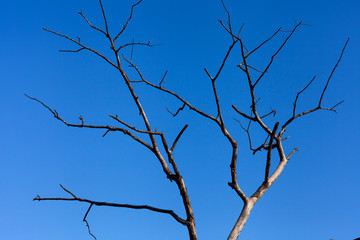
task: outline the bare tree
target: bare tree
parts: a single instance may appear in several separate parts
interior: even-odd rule
[[[151,47],[152,42],[127,42],[119,43],[133,16],[135,8],[143,1],[141,0],[131,6],[130,15],[122,28],[114,35],[110,34],[107,18],[101,0],[99,1],[104,23],[105,29],[93,25],[83,13],[79,11],[80,15],[93,30],[105,36],[109,42],[115,61],[96,50],[82,43],[79,38],[76,39],[49,29],[43,28],[48,32],[71,41],[80,48],[73,50],[59,50],[63,52],[69,52],[78,53],[82,51],[88,51],[100,57],[118,71],[129,91],[143,122],[144,128],[137,128],[133,124],[125,122],[116,115],[108,115],[117,122],[120,126],[100,125],[93,125],[85,123],[84,117],[79,117],[81,123],[71,123],[60,116],[57,111],[38,99],[25,95],[31,99],[38,102],[50,111],[55,118],[70,127],[80,128],[103,129],[105,137],[109,132],[121,132],[151,151],[159,162],[166,177],[177,186],[187,216],[181,217],[172,210],[145,205],[124,204],[96,201],[79,197],[68,189],[60,185],[63,190],[69,194],[70,198],[54,197],[41,197],[37,195],[33,200],[42,201],[74,201],[87,203],[89,207],[83,218],[90,235],[95,239],[97,238],[91,233],[89,224],[86,219],[93,206],[105,206],[121,208],[144,209],[159,213],[167,214],[180,224],[186,226],[190,240],[197,240],[194,214],[185,182],[177,165],[173,153],[177,144],[189,125],[184,125],[170,145],[164,133],[153,128],[134,88],[134,84],[144,84],[150,88],[156,89],[177,99],[181,104],[177,111],[170,112],[174,117],[187,108],[191,110],[217,125],[222,134],[227,140],[231,146],[232,155],[230,160],[230,180],[228,184],[242,200],[244,204],[241,213],[229,235],[227,240],[233,240],[238,238],[248,218],[253,207],[277,179],[283,171],[290,158],[299,149],[295,148],[287,154],[283,147],[283,141],[288,138],[284,135],[286,128],[298,118],[320,110],[336,112],[335,108],[343,101],[329,107],[323,106],[323,99],[331,79],[340,62],[349,39],[346,42],[337,61],[330,74],[315,106],[303,112],[297,112],[297,106],[300,96],[313,83],[317,76],[313,77],[296,95],[293,103],[292,114],[283,124],[276,120],[274,125],[270,125],[265,122],[266,117],[275,117],[276,111],[272,110],[261,114],[258,109],[258,103],[259,99],[256,95],[256,88],[265,77],[277,56],[298,29],[304,24],[300,22],[294,26],[291,31],[285,31],[280,28],[255,48],[251,50],[247,49],[240,34],[242,26],[239,31],[235,32],[231,22],[230,13],[222,3],[227,16],[226,21],[218,20],[231,39],[231,43],[220,62],[219,67],[212,75],[205,67],[204,70],[211,84],[214,97],[214,103],[217,110],[214,115],[207,113],[196,106],[176,92],[164,87],[165,73],[157,85],[146,78],[138,66],[133,62],[132,57],[127,58],[122,54],[122,50],[128,47],[133,48],[139,45]],[[238,155],[238,143],[227,128],[224,120],[221,103],[217,88],[217,83],[230,54],[234,51],[236,45],[240,50],[240,61],[237,66],[239,70],[243,72],[247,82],[251,98],[250,113],[247,113],[232,105],[235,112],[247,122],[246,126],[241,125],[241,121],[237,120],[247,136],[251,152],[255,154],[261,151],[266,151],[266,155],[263,181],[253,194],[247,196],[242,189],[237,177]],[[279,32],[286,35],[282,43],[271,56],[264,70],[255,65],[249,64],[249,60],[254,53],[259,51],[262,47],[270,42]],[[257,125],[266,136],[262,144],[254,147],[253,138],[250,129],[252,125]],[[140,80],[131,80],[123,65],[128,64],[137,74]],[[279,158],[274,171],[270,171],[273,158],[273,150],[277,153]]]

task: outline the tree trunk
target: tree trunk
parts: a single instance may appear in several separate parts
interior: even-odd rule
[[[195,221],[191,221],[193,222],[190,222],[188,226],[186,227],[188,227],[189,237],[190,240],[197,240],[197,237],[195,225]]]
[[[248,219],[251,211],[256,202],[255,200],[250,198],[248,201],[246,201],[244,205],[241,213],[238,219],[229,236],[227,240],[237,240],[239,235]]]

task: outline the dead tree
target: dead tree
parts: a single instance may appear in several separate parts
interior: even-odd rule
[[[226,21],[218,20],[231,39],[231,43],[220,62],[220,67],[212,74],[204,67],[205,73],[211,84],[217,111],[212,115],[200,109],[174,91],[164,87],[165,74],[157,85],[146,78],[138,66],[129,58],[124,57],[121,53],[122,49],[139,45],[148,46],[153,46],[151,42],[131,42],[119,43],[124,32],[133,16],[135,7],[139,5],[142,0],[131,6],[130,15],[120,31],[115,35],[110,34],[106,15],[101,0],[99,1],[105,26],[105,30],[92,24],[83,13],[79,12],[81,16],[92,29],[105,36],[115,57],[115,62],[100,52],[88,46],[76,39],[49,29],[44,28],[44,30],[72,42],[80,48],[73,50],[59,50],[63,52],[72,52],[89,51],[101,58],[117,70],[125,83],[138,110],[143,122],[144,128],[138,128],[131,124],[123,121],[116,115],[108,115],[121,126],[99,125],[86,124],[84,120],[80,115],[80,123],[71,123],[61,117],[57,111],[38,99],[25,95],[29,98],[38,102],[50,111],[55,118],[70,127],[81,128],[101,129],[105,131],[103,136],[110,132],[121,132],[151,151],[160,163],[165,176],[172,182],[176,184],[181,196],[186,215],[185,217],[181,217],[171,210],[145,205],[137,205],[102,202],[81,198],[66,188],[60,185],[71,197],[67,198],[53,197],[44,197],[36,196],[33,200],[42,201],[54,200],[59,201],[74,201],[87,203],[89,207],[85,214],[83,219],[91,236],[96,239],[91,232],[86,218],[93,206],[104,206],[137,209],[144,209],[159,213],[167,214],[187,228],[190,240],[196,240],[197,238],[194,215],[186,185],[173,155],[174,149],[189,125],[184,125],[170,145],[164,133],[153,128],[150,122],[134,88],[134,84],[144,84],[159,91],[172,96],[180,102],[181,106],[175,113],[171,113],[175,117],[186,108],[191,110],[217,125],[219,129],[231,146],[232,156],[229,160],[230,166],[230,180],[228,184],[242,200],[244,204],[239,217],[229,235],[227,240],[233,240],[237,239],[247,220],[253,207],[277,179],[280,175],[291,157],[299,149],[295,148],[286,155],[283,145],[283,141],[288,138],[284,136],[286,128],[298,118],[320,110],[336,112],[335,108],[343,102],[341,101],[330,107],[323,106],[323,99],[334,72],[340,62],[349,39],[346,42],[337,61],[330,74],[315,106],[303,112],[297,112],[297,106],[300,96],[315,81],[316,75],[296,94],[293,104],[291,117],[283,123],[276,121],[275,125],[270,125],[265,122],[265,118],[271,116],[275,117],[275,110],[262,114],[258,110],[258,98],[255,90],[269,70],[277,56],[298,29],[303,25],[300,21],[291,31],[284,31],[280,28],[267,39],[252,50],[248,50],[245,46],[243,39],[240,35],[241,29],[235,33],[232,26],[229,12],[223,4],[227,17]],[[241,59],[236,68],[243,72],[248,85],[251,98],[250,113],[247,113],[232,105],[233,110],[248,122],[247,126],[240,125],[247,135],[251,152],[255,154],[263,150],[266,154],[263,182],[252,195],[246,195],[242,189],[237,177],[238,155],[238,143],[227,128],[223,116],[221,101],[217,89],[217,83],[230,54],[234,51],[237,45]],[[259,50],[281,32],[287,34],[284,40],[271,57],[265,68],[260,70],[259,67],[249,64],[249,60],[253,54]],[[255,124],[259,126],[266,135],[264,142],[260,146],[254,147],[250,130],[250,126]],[[123,67],[124,64],[129,64],[137,74],[140,80],[131,80]],[[270,167],[273,162],[273,150],[277,153],[279,160],[274,171],[270,172]],[[160,147],[165,151],[166,155],[161,154]]]

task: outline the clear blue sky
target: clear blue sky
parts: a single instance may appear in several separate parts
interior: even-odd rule
[[[1,43],[0,72],[2,83],[0,90],[1,134],[0,150],[0,239],[23,240],[91,239],[82,220],[88,206],[84,204],[57,202],[32,202],[36,195],[47,197],[68,196],[59,188],[60,183],[81,197],[102,201],[150,205],[172,209],[184,216],[176,185],[167,181],[157,161],[147,150],[122,134],[110,133],[102,139],[103,131],[69,128],[57,121],[43,107],[24,97],[23,93],[39,98],[54,108],[69,122],[79,122],[78,118],[81,114],[89,124],[115,124],[106,114],[118,114],[121,119],[142,127],[137,111],[116,71],[98,58],[86,52],[76,54],[56,52],[60,49],[69,49],[73,47],[70,42],[45,32],[41,28],[46,27],[74,37],[79,36],[82,42],[109,54],[107,40],[92,31],[77,13],[81,8],[94,25],[103,26],[98,1],[72,1],[16,0],[2,2],[0,18]],[[294,146],[299,148],[278,180],[255,207],[239,239],[315,240],[326,239],[345,240],[360,237],[359,123],[360,83],[359,59],[360,55],[360,2],[355,0],[251,1],[227,1],[226,5],[231,13],[234,27],[238,28],[245,23],[242,35],[247,47],[252,48],[268,37],[279,27],[290,30],[299,20],[312,26],[302,26],[295,34],[257,90],[261,111],[266,112],[272,107],[277,109],[280,122],[290,115],[294,96],[314,75],[322,73],[306,94],[299,101],[299,111],[314,106],[347,38],[351,37],[349,45],[324,97],[324,104],[329,107],[343,99],[337,113],[319,112],[294,122],[286,133],[292,137],[284,143],[288,153]],[[153,48],[135,48],[133,59],[150,81],[157,83],[165,71],[169,71],[165,86],[178,92],[205,111],[212,114],[216,112],[209,81],[204,72],[204,66],[214,73],[231,41],[217,20],[226,17],[219,1],[184,1],[146,0],[135,10],[134,20],[121,41],[152,41],[163,45]],[[172,139],[186,122],[190,125],[178,146],[175,155],[187,185],[194,208],[199,239],[216,240],[226,238],[240,212],[242,202],[226,184],[230,179],[229,166],[231,147],[215,125],[185,109],[176,119],[166,113],[165,106],[175,111],[181,104],[173,98],[137,84],[136,88],[152,124]],[[100,239],[187,239],[187,230],[168,216],[145,211],[95,207],[88,216],[93,232]],[[247,194],[252,193],[263,179],[265,153],[255,158],[249,153],[246,135],[232,118],[239,118],[231,108],[232,103],[245,110],[251,105],[245,79],[238,69],[239,49],[236,49],[218,82],[218,88],[227,125],[240,144],[239,182]],[[120,29],[129,12],[130,4],[125,1],[103,0],[112,33]],[[284,37],[280,34],[273,44],[252,59],[254,63],[263,66]],[[260,141],[262,136],[253,139]]]

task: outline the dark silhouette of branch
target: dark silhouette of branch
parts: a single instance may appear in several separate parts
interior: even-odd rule
[[[181,105],[174,114],[166,108],[174,117],[187,106],[196,113],[216,123],[231,146],[230,172],[231,180],[228,184],[242,200],[244,204],[242,211],[227,240],[236,240],[243,228],[253,207],[282,173],[288,161],[298,149],[294,149],[286,156],[282,143],[286,138],[282,138],[285,128],[297,118],[319,110],[326,110],[336,112],[335,109],[342,101],[330,108],[322,107],[322,101],[332,76],[341,60],[349,39],[347,40],[338,60],[326,82],[316,107],[306,111],[296,114],[297,103],[300,96],[315,80],[316,76],[297,94],[293,104],[292,115],[282,126],[278,134],[279,121],[270,129],[267,124],[268,116],[273,115],[275,117],[276,111],[272,109],[265,114],[258,111],[258,103],[260,99],[255,96],[255,87],[269,70],[274,60],[300,26],[305,25],[300,22],[288,33],[285,39],[272,56],[264,70],[260,70],[248,63],[248,58],[269,42],[280,32],[286,32],[280,28],[251,51],[247,49],[240,34],[243,24],[237,34],[234,34],[230,13],[222,0],[220,0],[228,18],[225,24],[220,18],[220,25],[230,34],[232,41],[220,63],[218,68],[213,77],[205,67],[205,72],[211,81],[217,113],[215,117],[197,108],[174,91],[168,90],[164,85],[164,80],[167,74],[167,70],[158,85],[154,84],[146,79],[138,67],[132,62],[133,50],[134,46],[155,46],[150,42],[130,42],[120,43],[115,46],[115,41],[117,41],[127,28],[133,16],[134,8],[142,2],[141,0],[132,5],[130,14],[122,28],[114,38],[110,35],[109,26],[103,5],[101,0],[99,0],[101,10],[105,26],[105,30],[93,25],[82,12],[78,12],[91,28],[105,35],[110,44],[110,48],[115,56],[116,62],[112,61],[100,52],[81,43],[79,38],[75,39],[63,34],[43,28],[48,32],[64,38],[76,44],[79,48],[75,50],[59,50],[63,52],[71,52],[76,53],[86,49],[100,57],[112,66],[116,68],[121,78],[124,82],[141,117],[143,126],[139,128],[134,125],[123,121],[116,115],[109,115],[112,119],[116,120],[121,127],[105,125],[90,125],[85,123],[84,118],[80,116],[81,124],[69,123],[59,116],[58,112],[41,101],[25,94],[28,98],[37,102],[50,111],[55,118],[70,127],[100,129],[105,131],[103,138],[110,132],[121,132],[150,149],[160,164],[167,178],[177,185],[186,214],[186,219],[181,218],[171,210],[157,208],[152,206],[101,202],[78,197],[70,191],[60,185],[62,189],[72,196],[68,198],[44,198],[37,196],[33,200],[44,201],[52,200],[59,201],[66,201],[87,202],[89,206],[83,219],[90,235],[95,239],[97,238],[91,233],[89,224],[86,219],[93,206],[105,206],[135,209],[146,209],[151,211],[170,215],[178,222],[187,227],[190,240],[197,240],[194,215],[189,196],[184,180],[178,168],[173,155],[174,149],[187,128],[187,123],[177,135],[171,146],[167,142],[164,133],[153,129],[149,119],[132,84],[137,83],[143,83],[147,86],[161,91],[171,95],[181,102]],[[243,127],[239,121],[241,128],[246,132],[251,150],[253,154],[263,150],[267,151],[264,181],[249,198],[239,186],[237,174],[238,170],[238,143],[226,127],[221,104],[221,97],[218,92],[216,83],[219,83],[220,76],[229,57],[233,52],[236,44],[240,44],[240,63],[236,64],[245,75],[249,87],[251,104],[249,114],[244,113],[232,105],[233,110],[249,121],[247,127]],[[266,134],[266,139],[259,147],[253,148],[252,138],[249,127],[253,125],[260,126],[260,131]],[[127,69],[122,68],[123,61],[133,68],[140,80],[129,80]],[[272,149],[277,149],[279,161],[274,171],[270,174],[270,170],[272,162]],[[119,54],[120,50],[127,47],[131,47],[131,55],[129,60]],[[254,70],[259,72],[258,77],[253,79]],[[147,141],[136,136],[148,137]]]
[[[75,43],[85,49],[90,51],[94,53],[103,59],[107,62],[112,66],[118,69],[118,66],[117,66],[111,61],[106,57],[97,51],[93,49],[82,44],[79,40],[77,41],[72,38],[68,37],[67,35],[61,34],[51,30],[44,28],[42,28],[46,31],[54,34],[67,39]]]
[[[268,70],[269,68],[272,64],[274,59],[281,50],[285,45],[287,42],[291,37],[296,30],[302,23],[300,21],[293,29],[289,35],[285,40],[281,46],[278,49],[272,56],[270,61],[267,66],[263,72],[255,82],[253,86],[254,87],[255,87],[264,75]],[[276,31],[275,35],[277,33]],[[272,38],[271,36],[270,40]],[[280,29],[279,30],[280,32]]]
[[[260,119],[264,118],[272,114],[273,114],[274,118],[276,114],[276,110],[272,109],[273,110],[268,113],[260,117]]]
[[[266,168],[265,173],[265,182],[268,183],[269,181],[269,174],[271,162],[271,154],[273,142],[276,134],[277,129],[279,125],[279,122],[277,122],[274,127],[272,133],[270,137],[269,146],[267,154]]]
[[[237,42],[237,40],[235,40],[230,46],[226,53],[225,57],[224,57],[220,66],[215,76],[216,77],[212,77],[205,67],[204,69],[211,81],[216,104],[217,108],[217,118],[221,119],[220,120],[218,123],[223,132],[227,131],[225,127],[225,124],[222,116],[220,103],[219,98],[217,91],[215,82],[219,76],[233,48]],[[229,21],[229,26],[231,26],[230,23],[230,18]],[[225,9],[226,9],[224,4],[223,4]]]
[[[99,2],[101,9],[103,17],[106,30],[106,35],[109,39],[110,38],[108,26],[107,20],[103,6],[102,2],[103,1],[99,0]]]
[[[304,92],[311,84],[315,79],[317,76],[316,74],[311,80],[301,91],[297,93],[293,106],[293,116],[294,118],[295,114],[297,103],[298,98],[302,92]]]
[[[143,82],[147,84],[147,85],[159,90],[160,90],[174,96],[184,104],[190,108],[190,110],[193,110],[203,116],[212,120],[216,122],[218,122],[218,120],[214,117],[213,117],[206,113],[202,111],[195,107],[187,101],[174,92],[164,88],[165,87],[158,86],[154,84],[153,84],[145,79],[136,65],[135,65],[124,57],[125,61],[127,61],[136,71],[140,77],[142,81]]]
[[[167,70],[166,70],[160,82],[159,83],[159,87],[162,88],[163,87],[162,84],[168,72]]]
[[[87,223],[86,224],[86,226],[88,230],[89,235],[90,235],[96,240],[98,239],[92,234],[92,233],[90,229],[90,227],[88,221],[86,219],[87,216],[93,205],[94,204],[90,204],[90,205],[83,219],[83,222]]]
[[[83,46],[82,48],[80,48],[76,50],[59,50],[59,52],[69,52],[74,53],[79,52],[85,49]]]
[[[98,31],[106,36],[107,36],[107,33],[102,30],[99,28],[90,23],[90,22],[83,13],[81,10],[80,12],[77,13],[82,16],[85,21],[87,22],[90,27]]]
[[[183,105],[180,107],[178,109],[175,113],[171,112],[167,107],[166,109],[173,117],[177,116],[180,111],[184,110],[184,109],[186,105],[184,102]]]
[[[117,50],[117,51],[121,51],[120,50],[129,46],[133,47],[134,46],[138,45],[139,46],[145,46],[152,47],[157,45],[151,44],[151,41],[146,42],[148,43],[138,42],[133,42],[124,44],[120,46]]]
[[[232,32],[231,19],[231,18],[230,14],[225,5],[223,1],[224,0],[221,0],[222,5],[227,15],[228,19],[227,23],[228,25],[229,31]],[[233,41],[235,40],[235,39],[232,35]],[[221,20],[219,20],[221,24],[222,24]]]
[[[186,124],[179,133],[175,139],[170,150],[172,152],[173,152],[175,148],[177,143],[184,132],[188,126],[188,124]]]
[[[62,122],[66,125],[70,127],[87,128],[101,129],[105,129],[108,131],[102,136],[104,136],[110,131],[119,131],[129,136],[138,142],[145,146],[151,150],[153,150],[153,147],[141,139],[132,134],[131,132],[125,129],[117,127],[113,127],[108,125],[98,126],[100,125],[90,125],[84,124],[84,120],[81,116],[82,124],[75,124],[69,123],[59,116],[59,115],[56,110],[52,109],[45,104],[41,101],[35,98],[29,96],[25,94],[25,96],[32,100],[37,101],[51,112],[55,118]]]
[[[333,75],[333,74],[335,71],[342,58],[343,54],[350,39],[351,38],[348,38],[341,52],[340,56],[333,69],[332,70],[331,74],[330,75],[322,92],[321,97],[320,97],[318,106],[321,107],[322,100],[325,93],[327,89],[329,83]]]
[[[268,42],[274,37],[275,37],[275,34],[276,36],[279,31],[280,33],[281,28],[279,28],[273,35],[264,41],[259,45],[251,51],[246,55],[246,59],[248,57],[253,53],[259,49]]]
[[[253,117],[246,114],[242,112],[237,108],[233,105],[232,104],[232,108],[238,113],[245,118],[246,118],[252,121],[256,121],[257,120]]]
[[[133,5],[132,4],[130,15],[123,27],[113,40],[113,42],[115,42],[123,32],[124,32],[128,25],[133,15],[134,8],[143,1],[141,0],[139,1]]]
[[[168,214],[171,216],[177,221],[183,225],[187,224],[186,220],[183,219],[176,214],[171,210],[163,209],[146,205],[121,204],[117,203],[102,202],[81,198],[76,196],[71,192],[64,187],[60,185],[63,189],[71,195],[74,197],[72,198],[60,198],[62,197],[54,198],[43,198],[38,195],[32,200],[37,201],[71,201],[86,202],[90,204],[90,205],[116,207],[120,208],[139,209],[146,209],[155,212]],[[90,210],[90,206],[83,220],[85,221],[87,215]]]
[[[161,132],[140,130],[130,125],[119,119],[117,115],[116,116],[110,115],[109,116],[114,119],[120,123],[133,130],[140,133],[151,134],[155,135],[159,135],[163,134]]]
[[[295,119],[319,110],[324,110],[331,111],[336,113],[335,107],[336,107],[342,103],[344,101],[341,101],[336,104],[332,107],[330,108],[322,107],[321,105],[323,97],[327,89],[329,83],[336,69],[342,58],[344,52],[349,41],[349,37],[345,44],[337,61],[329,77],[320,97],[319,101],[318,106],[314,108],[300,113],[295,115],[294,116],[295,112],[296,102],[299,94],[307,88],[311,83],[315,77],[314,77],[302,91],[298,93],[294,103],[293,114],[293,116],[289,119],[283,124],[282,129],[279,134],[280,136],[284,133],[287,126],[295,120]]]

